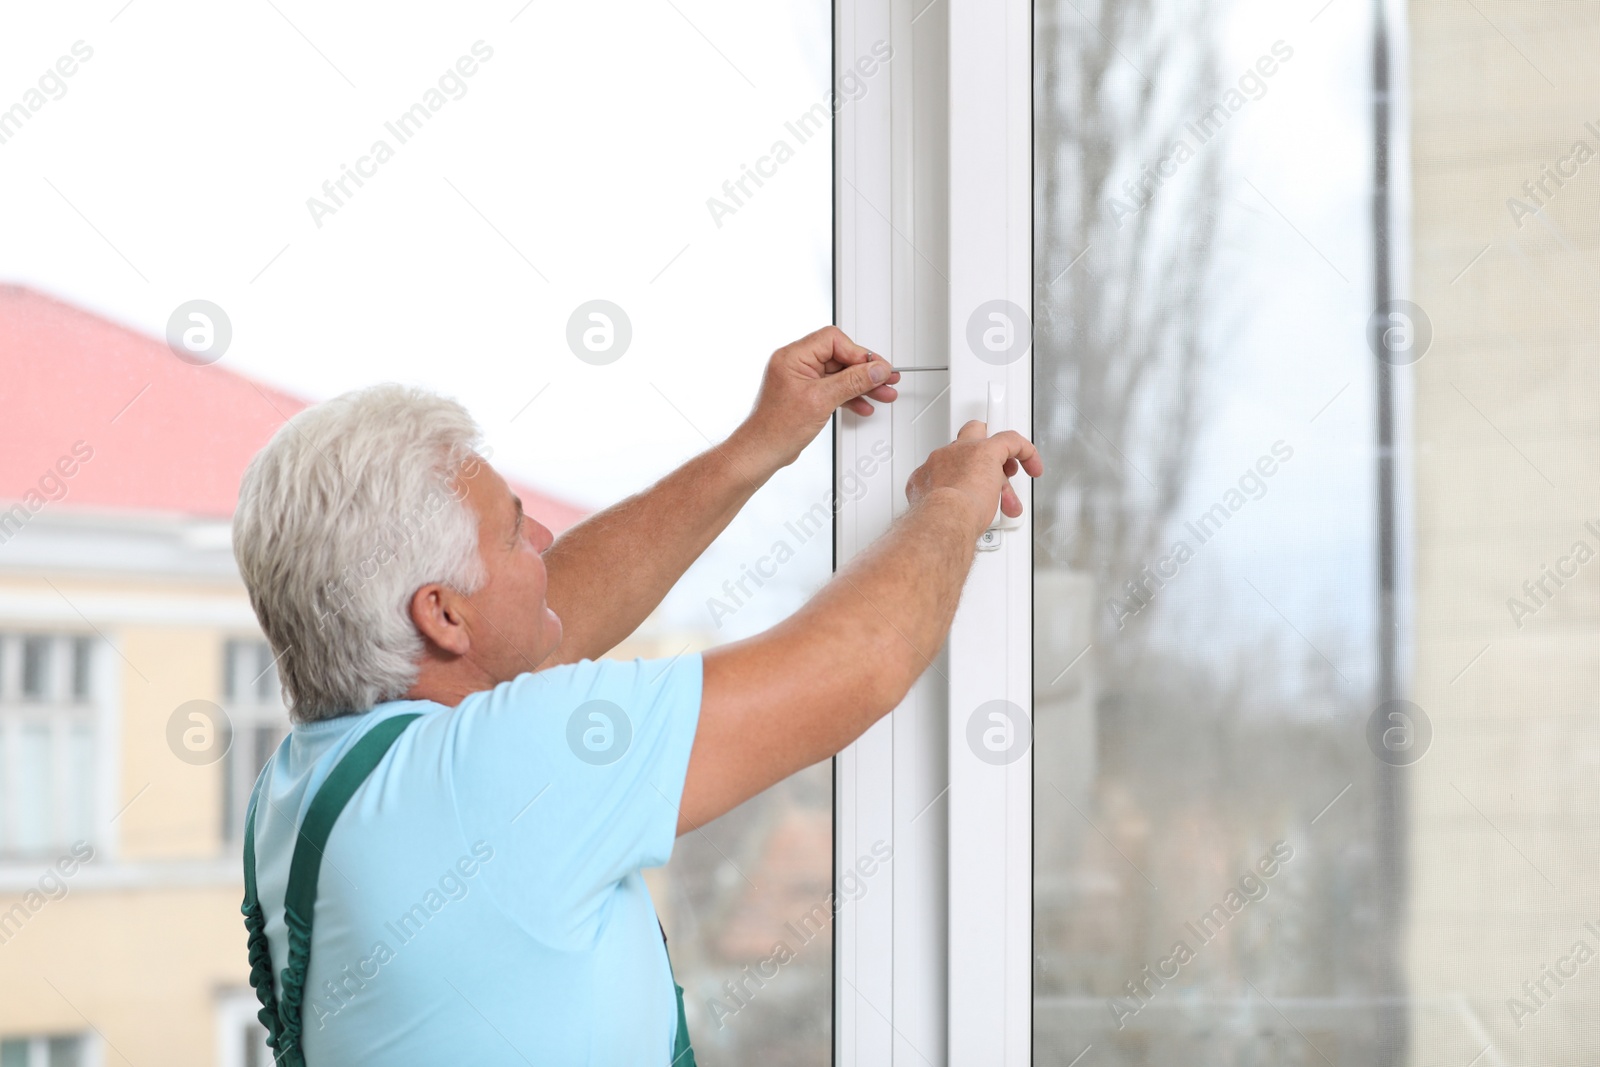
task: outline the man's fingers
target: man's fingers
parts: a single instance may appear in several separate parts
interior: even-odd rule
[[[833,358],[844,364],[858,364],[871,358],[875,355],[864,346],[857,344],[842,331],[835,328],[830,328],[825,332],[829,342]]]
[[[879,358],[867,360],[829,376],[825,381],[832,392],[832,406],[849,405],[851,410],[861,413],[861,409],[850,402],[865,395],[876,393],[887,384],[892,375],[892,369],[886,361]],[[889,403],[894,397],[878,395],[873,398]],[[866,405],[868,414],[872,410],[870,405]]]
[[[956,440],[981,440],[988,437],[987,426],[982,420],[972,420],[963,425],[957,434]]]
[[[1033,443],[1015,431],[1001,431],[988,439],[1004,448],[1004,458],[1007,463],[1014,461],[1032,477],[1040,477],[1043,472],[1042,459]]]
[[[872,389],[858,397],[849,400],[843,405],[849,410],[863,416],[871,415],[874,409],[868,400],[886,404],[892,403],[898,399],[898,391],[889,385],[883,385]],[[897,380],[892,374],[889,381]]]
[[[1000,505],[1002,513],[1011,518],[1019,517],[1023,510],[1020,499],[1016,494],[1014,488],[1007,482],[1002,486]]]
[[[857,344],[836,327],[829,326],[814,332],[789,347],[805,361],[823,373],[827,373],[836,368],[858,365],[874,355],[864,346]]]

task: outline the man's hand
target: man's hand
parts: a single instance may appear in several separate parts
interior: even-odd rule
[[[679,810],[678,834],[697,828],[798,770],[837,753],[898,704],[937,655],[955,613],[981,532],[988,527],[1003,497],[1008,515],[1021,510],[1006,478],[1020,469],[1037,478],[1042,472],[1041,458],[1031,442],[1011,431],[988,437],[983,423],[970,422],[954,442],[934,451],[910,481],[911,507],[795,614],[763,633],[704,652],[701,710]]]
[[[776,351],[770,359],[753,410],[735,434],[749,439],[779,466],[790,464],[827,424],[834,410],[843,406],[860,415],[870,415],[874,409],[868,399],[890,404],[896,399],[899,375],[882,357],[853,342],[838,328],[830,325]]]
[[[994,519],[997,505],[1007,516],[1018,517],[1023,507],[1008,479],[1020,468],[1034,478],[1042,475],[1042,461],[1035,445],[1014,431],[1003,431],[989,437],[985,423],[975,420],[964,425],[953,442],[932,451],[924,463],[912,473],[906,488],[907,498],[913,505],[926,495],[942,489],[957,491],[969,506],[977,524],[974,536],[987,529]]]
[[[602,656],[634,630],[773,472],[793,462],[842,404],[863,415],[872,413],[867,398],[892,403],[898,376],[881,357],[852,342],[836,327],[827,327],[777,351],[771,358],[753,411],[728,440],[712,447],[648,489],[593,516],[564,533],[543,555],[549,576],[548,603],[563,622],[562,644],[540,665],[544,667]]]

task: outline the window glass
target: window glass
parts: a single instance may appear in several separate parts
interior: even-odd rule
[[[92,722],[80,718],[65,725],[64,731],[66,787],[61,792],[61,842],[65,844],[94,840],[93,809],[95,794],[95,734]]]
[[[11,1038],[0,1041],[0,1067],[79,1067],[84,1061],[84,1038],[79,1035],[60,1035],[51,1037]]]
[[[263,767],[290,728],[270,645],[266,641],[234,639],[223,645],[224,694],[227,698],[229,746],[221,760],[222,786],[221,823],[226,840],[240,842],[251,792]]]
[[[239,661],[245,653],[245,642],[229,641],[224,644],[223,667],[223,694],[228,701],[238,701],[243,693],[242,673]]]
[[[67,1036],[48,1038],[46,1061],[49,1067],[79,1067],[82,1062],[82,1053],[83,1039],[77,1036]]]
[[[516,485],[533,517],[558,530],[645,487],[730,433],[749,410],[771,351],[832,321],[831,10],[816,0],[750,5],[711,0],[413,8],[271,4],[250,8],[117,4],[102,10],[9,5],[0,16],[0,69],[24,72],[0,94],[0,192],[14,206],[0,250],[0,376],[21,398],[0,426],[0,599],[38,608],[18,633],[91,620],[110,693],[93,695],[111,749],[93,753],[103,803],[83,804],[81,734],[36,735],[0,713],[9,777],[0,787],[11,847],[51,851],[56,833],[90,815],[100,884],[117,884],[122,864],[141,872],[138,899],[109,926],[87,909],[112,906],[72,876],[73,907],[29,930],[56,981],[108,1029],[137,987],[174,1010],[114,1027],[116,1048],[133,1062],[204,1061],[217,1055],[206,997],[248,978],[236,889],[218,886],[218,864],[237,861],[237,831],[252,782],[283,724],[278,677],[232,564],[229,523],[247,460],[301,407],[382,380],[420,385],[460,399],[483,428],[489,460]],[[831,1045],[831,939],[815,936],[756,987],[787,927],[828,903],[831,886],[831,781],[825,763],[678,841],[670,866],[646,875],[668,936],[700,1063],[827,1063]],[[766,485],[616,656],[670,659],[760,631],[791,613],[830,573],[832,539],[804,525],[832,488],[827,435]],[[17,641],[3,649],[0,683],[11,703],[83,699],[90,666],[73,651]],[[156,973],[119,964],[160,953],[153,936],[181,912],[202,932],[192,951]],[[0,1033],[37,1033],[27,1001],[0,1010]]]
[[[266,1043],[266,1031],[258,1026],[248,1026],[241,1029],[241,1067],[272,1067],[272,1050]]]
[[[43,700],[49,698],[51,686],[51,655],[53,642],[50,637],[42,635],[27,635],[22,640],[22,664],[21,691],[24,699]]]
[[[17,788],[14,795],[16,808],[14,831],[17,852],[25,854],[38,854],[52,844],[55,801],[55,764],[50,725],[37,719],[23,720],[18,733]]]
[[[280,699],[278,674],[270,646],[263,643],[256,647],[256,656],[254,680],[254,694],[257,701],[264,703],[275,702]]]
[[[94,645],[93,639],[86,637],[76,637],[71,640],[71,689],[73,700],[81,702],[87,702],[92,694],[92,660]]]
[[[1600,938],[1591,925],[1600,734],[1594,717],[1596,512],[1592,222],[1600,191],[1587,166],[1600,146],[1590,113],[1600,18],[1583,6],[1415,3],[1377,19],[1373,4],[1103,1],[1035,7],[1035,430],[1048,470],[1035,492],[1035,1062],[1109,1065],[1586,1063],[1593,1058],[1592,995],[1581,987]]]
[[[91,639],[69,635],[0,634],[0,646],[19,650],[17,684],[0,697],[0,856],[36,856],[80,840],[95,841],[93,814],[99,793],[95,772],[95,710],[85,704],[90,693],[87,664]]]

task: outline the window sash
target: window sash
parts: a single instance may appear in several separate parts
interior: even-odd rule
[[[100,793],[97,771],[97,708],[94,702],[94,640],[83,635],[40,633],[0,633],[0,859],[40,857],[95,837],[95,816]]]
[[[290,725],[271,648],[267,642],[257,639],[231,639],[224,643],[223,684],[224,709],[231,727],[231,742],[222,763],[221,834],[225,847],[231,848],[241,842],[244,822],[251,791],[262,767],[289,730]]]
[[[891,476],[870,480],[860,498],[843,497],[836,519],[836,559],[841,564],[881,533],[904,504],[902,487],[916,464],[968,419],[985,417],[990,385],[1002,385],[1011,428],[1027,431],[1031,414],[1032,352],[1001,368],[982,361],[966,346],[966,320],[979,303],[1004,298],[1026,309],[1032,304],[1031,7],[1019,1],[840,0],[835,21],[835,77],[881,39],[893,47],[886,84],[842,105],[836,119],[836,322],[856,340],[904,367],[930,368],[902,376],[900,401],[871,420],[841,412],[836,423],[836,479],[842,482],[875,447],[892,444]],[[837,1064],[1026,1063],[1031,1055],[1032,753],[1002,768],[978,760],[966,742],[967,719],[979,703],[1005,698],[1031,715],[1031,509],[1026,478],[1014,481],[1029,516],[977,560],[947,647],[900,706],[836,759],[836,880],[877,839],[893,846],[893,861],[864,898],[841,906],[836,922],[835,1034]]]

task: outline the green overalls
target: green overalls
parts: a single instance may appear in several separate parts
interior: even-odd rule
[[[281,974],[283,989],[281,1004],[275,993],[265,919],[257,894],[254,829],[256,807],[263,783],[259,778],[248,808],[244,840],[244,896],[242,910],[248,935],[250,982],[263,1006],[257,1016],[265,1027],[277,1067],[307,1067],[301,1045],[303,996],[309,961],[313,918],[321,860],[331,830],[353,794],[370,775],[404,729],[421,715],[404,713],[384,720],[362,737],[338,763],[313,798],[296,840],[285,897],[285,921],[288,933],[287,964]],[[687,1028],[682,987],[674,979],[679,1013],[671,1067],[696,1067]]]

